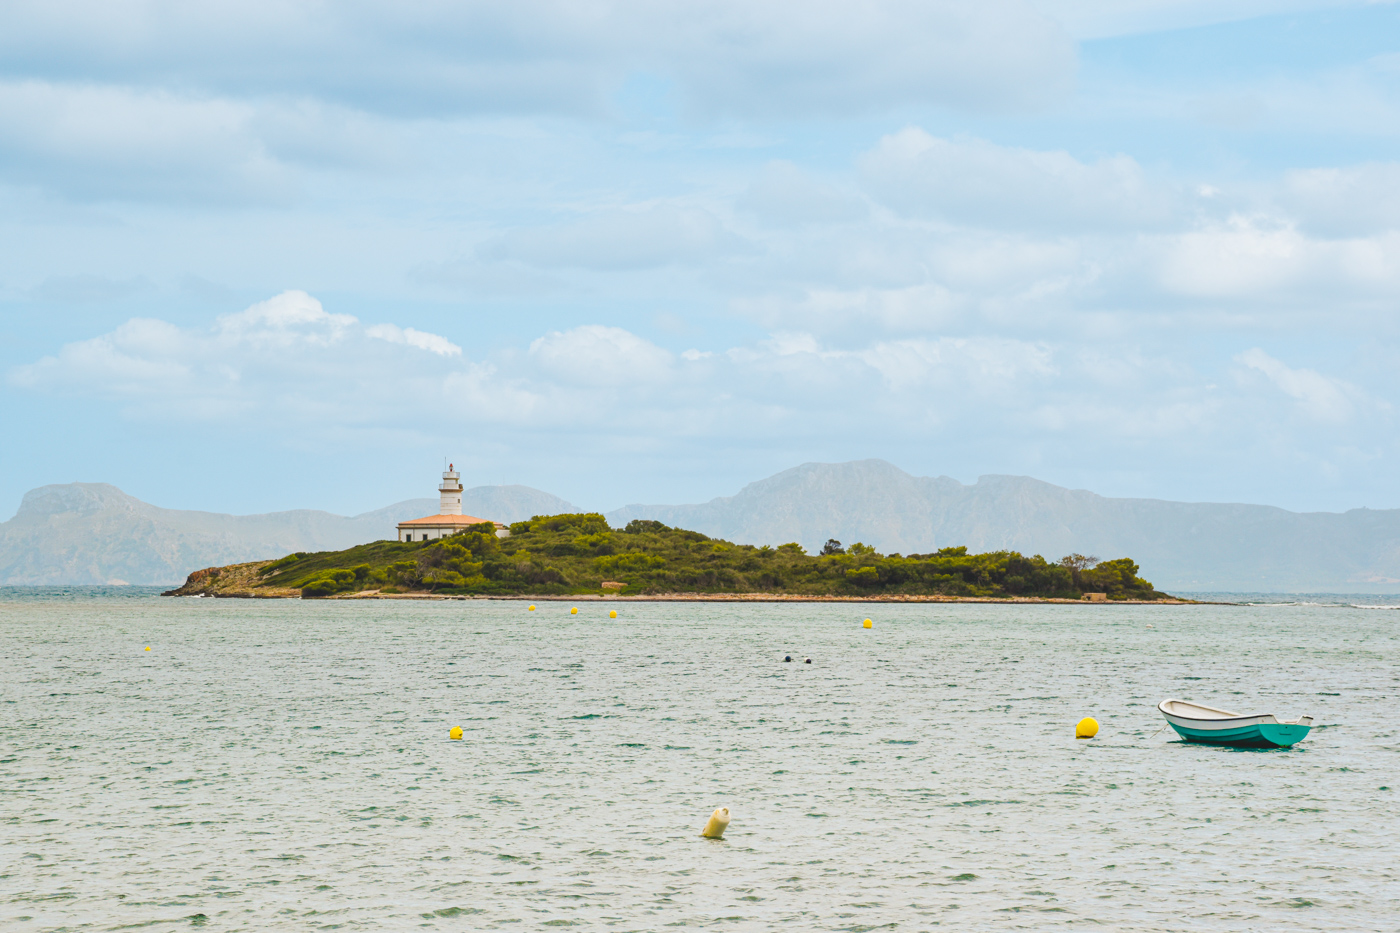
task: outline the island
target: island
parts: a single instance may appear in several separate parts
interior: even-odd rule
[[[1055,562],[1006,550],[972,555],[965,547],[948,547],[929,554],[879,554],[873,546],[828,541],[819,554],[810,555],[797,543],[760,547],[736,544],[654,521],[637,520],[613,530],[601,513],[538,516],[502,529],[487,521],[433,541],[377,541],[335,552],[297,552],[281,558],[198,570],[167,596],[346,598],[570,598],[874,600],[987,600],[1179,602],[1137,575],[1140,567],[1128,557],[1101,561],[1075,554]]]

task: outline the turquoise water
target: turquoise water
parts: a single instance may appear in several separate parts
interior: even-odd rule
[[[476,602],[326,602],[171,599],[75,593],[0,597],[0,927],[7,931],[108,930],[536,929],[909,930],[933,929],[1393,930],[1400,903],[1394,849],[1400,757],[1398,612],[1331,605],[1132,607],[1121,606],[654,604],[586,604],[571,618],[566,605]],[[1154,708],[1168,695],[1241,710],[1314,715],[1318,727],[1293,750],[1245,751],[1181,744]],[[697,836],[710,811],[723,804],[734,818],[722,842]],[[1074,741],[1074,722],[1091,714],[1103,724],[1097,740]]]

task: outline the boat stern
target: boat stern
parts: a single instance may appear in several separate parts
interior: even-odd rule
[[[1307,724],[1297,723],[1284,723],[1262,724],[1258,727],[1261,737],[1273,747],[1289,747],[1300,741],[1307,736],[1311,729],[1311,717],[1303,717],[1308,720]]]

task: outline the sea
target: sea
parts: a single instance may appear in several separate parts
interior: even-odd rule
[[[0,589],[0,931],[228,930],[795,930],[1391,931],[1400,926],[1400,600],[1385,597],[1217,595],[1223,604],[1175,605],[584,603],[497,601],[327,601],[164,598],[145,588]],[[1181,743],[1155,708],[1169,697],[1240,711],[1316,717],[1311,735],[1290,750],[1239,750]],[[699,835],[715,807],[732,813],[722,840]],[[1100,723],[1093,740],[1074,738],[1084,716]]]

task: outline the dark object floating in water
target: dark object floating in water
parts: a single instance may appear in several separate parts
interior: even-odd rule
[[[1168,699],[1159,703],[1159,709],[1175,731],[1186,741],[1239,747],[1270,748],[1289,747],[1306,737],[1312,726],[1312,717],[1302,715],[1295,721],[1280,722],[1271,714],[1240,714],[1208,707],[1182,700]]]
[[[792,657],[790,655],[786,655],[783,660],[786,664],[786,662],[790,662],[792,661]]]
[[[809,657],[805,657],[807,658],[804,658],[804,663],[807,664],[811,664],[813,660]]]

